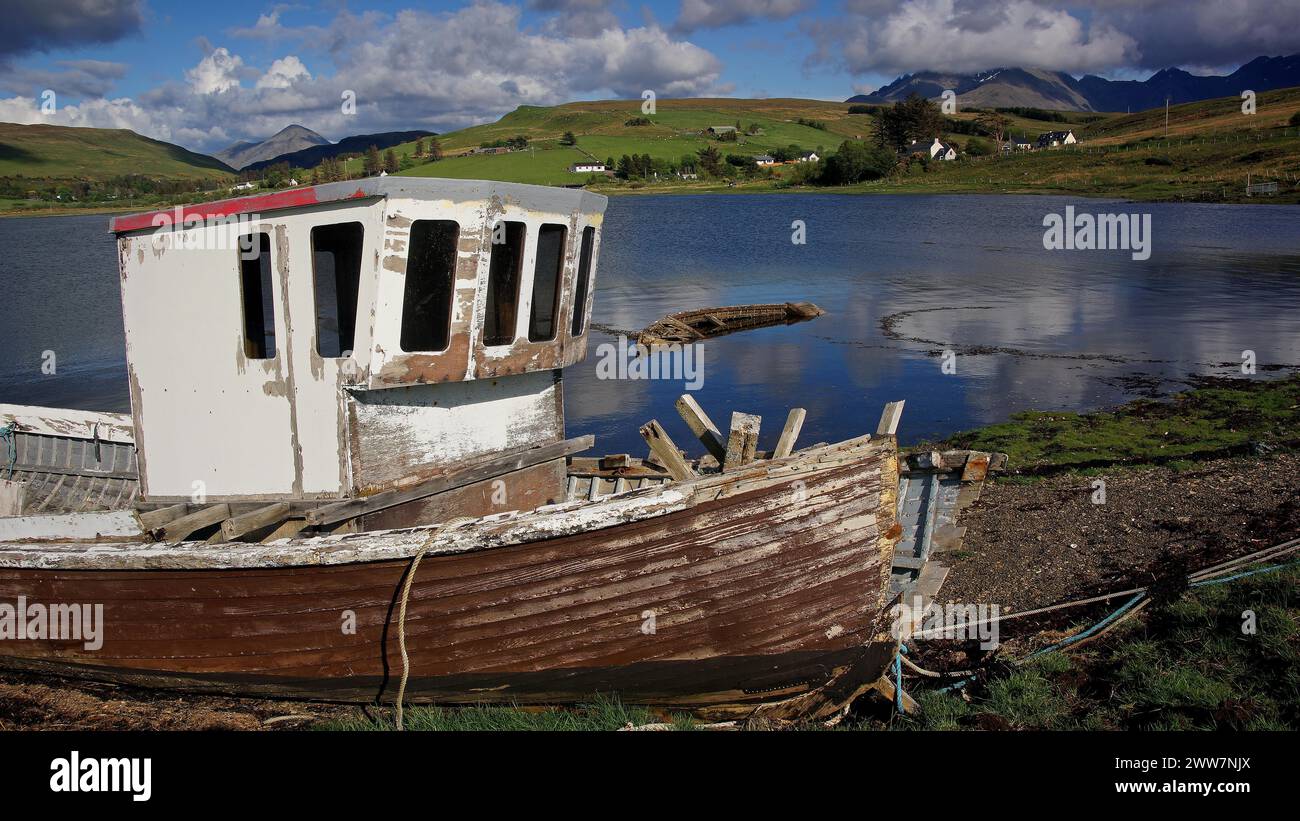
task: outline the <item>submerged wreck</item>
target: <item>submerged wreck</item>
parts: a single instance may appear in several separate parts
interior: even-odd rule
[[[796,451],[794,415],[774,453],[756,451],[757,423],[739,413],[726,437],[687,399],[683,415],[715,456],[709,464],[687,462],[655,421],[642,430],[652,448],[646,460],[576,458],[593,440],[565,437],[562,371],[585,357],[605,198],[583,191],[488,182],[386,177],[115,218],[131,401],[130,415],[0,405],[10,458],[0,505],[0,607],[41,606],[44,628],[0,641],[0,667],[184,691],[352,701],[559,704],[613,691],[627,702],[720,717],[826,715],[870,688],[894,694],[885,673],[898,648],[887,627],[900,469],[892,423],[876,434]],[[96,642],[79,634],[73,608],[102,609]],[[222,242],[233,219],[239,243]]]

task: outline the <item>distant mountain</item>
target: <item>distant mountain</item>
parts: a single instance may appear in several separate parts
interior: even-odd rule
[[[240,142],[212,155],[233,168],[242,170],[255,163],[313,146],[330,144],[328,139],[309,129],[297,124],[288,126],[270,138],[260,142]]]
[[[213,157],[193,152],[173,144],[145,137],[127,129],[107,129],[36,124],[26,125],[0,122],[0,176],[94,180],[130,175],[142,175],[167,179],[229,178],[234,170]]]
[[[1239,95],[1242,90],[1266,91],[1300,85],[1300,54],[1284,57],[1258,57],[1226,76],[1198,76],[1176,68],[1165,69],[1142,81],[1114,81],[1091,75],[1077,79],[1066,73],[1034,69],[1004,68],[973,74],[922,72],[904,76],[868,95],[854,95],[846,103],[893,103],[914,93],[937,100],[945,89],[953,89],[962,105],[987,108],[1025,106],[1045,109],[1119,112],[1145,110],[1163,105],[1167,96],[1175,104]]]
[[[349,153],[364,153],[372,144],[381,150],[424,137],[436,136],[435,132],[420,130],[411,130],[359,135],[344,138],[337,143],[316,145],[248,164],[243,170],[258,170],[274,164],[288,162],[291,167],[300,168],[313,168],[325,159]]]

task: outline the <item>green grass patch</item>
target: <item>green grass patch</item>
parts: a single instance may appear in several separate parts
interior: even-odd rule
[[[912,729],[1145,730],[1300,730],[1300,569],[1289,568],[1190,591],[1166,606],[1153,605],[1095,645],[1048,655],[968,688],[967,696],[935,690],[915,692],[923,711],[895,726]]]
[[[1200,455],[1210,456],[1255,442],[1284,443],[1300,438],[1300,376],[1274,380],[1241,380],[1219,387],[1207,387],[1176,395],[1167,401],[1139,400],[1111,411],[1083,414],[1067,412],[1033,411],[1012,414],[1010,421],[954,435],[945,442],[948,447],[1007,452],[1012,469],[1031,472],[1045,468],[1081,467],[1105,463],[1148,463],[1171,464],[1181,469],[1192,468]]]

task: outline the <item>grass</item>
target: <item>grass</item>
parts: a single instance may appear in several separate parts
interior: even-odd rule
[[[108,129],[0,123],[0,176],[21,176],[30,178],[91,179],[97,180],[132,174],[140,174],[169,179],[234,179],[231,171],[216,159],[171,144],[147,138],[125,129]]]
[[[615,731],[630,723],[635,726],[660,721],[645,708],[626,706],[613,695],[597,695],[588,703],[569,709],[523,709],[505,706],[478,706],[455,708],[412,706],[404,711],[404,725],[407,730],[449,731]],[[315,725],[315,729],[342,731],[379,731],[395,729],[390,710],[384,710],[382,714],[358,712],[355,717],[335,720]],[[674,717],[673,724],[679,729],[689,729],[692,722],[688,717]]]
[[[723,180],[689,183],[673,180],[627,183],[602,180],[591,187],[604,193],[681,193],[802,191],[812,193],[1060,193],[1146,200],[1244,201],[1245,180],[1282,180],[1280,196],[1253,201],[1300,202],[1295,180],[1300,173],[1300,151],[1296,151],[1296,129],[1284,127],[1289,117],[1300,108],[1300,88],[1258,94],[1256,116],[1242,115],[1237,97],[1171,107],[1168,138],[1164,134],[1164,109],[1128,115],[1102,115],[1066,112],[1071,125],[1011,116],[1010,134],[1031,138],[1049,129],[1074,127],[1085,144],[1079,148],[1028,152],[1006,157],[966,158],[878,181],[837,188],[784,188],[783,169],[729,186]],[[578,148],[601,160],[636,153],[674,161],[711,143],[723,153],[754,154],[794,143],[808,149],[834,150],[844,139],[869,137],[875,128],[872,115],[849,115],[845,104],[800,100],[660,100],[650,126],[626,126],[626,121],[641,114],[637,100],[572,103],[551,108],[522,107],[495,122],[440,136],[448,153],[465,151],[484,142],[520,134],[548,146],[569,130],[578,135]],[[526,182],[550,179],[509,155],[478,158],[474,172],[492,179]],[[758,123],[764,134],[722,144],[699,134],[707,126]],[[404,173],[435,176],[460,176],[464,167],[433,162]],[[823,122],[825,131],[797,123],[799,118]],[[979,114],[959,111],[953,118],[970,121]],[[568,173],[557,181],[573,184],[584,180]],[[413,143],[398,147],[398,154],[411,154]],[[963,146],[971,137],[958,134],[951,138]]]
[[[1138,400],[1111,411],[1082,414],[1068,412],[1032,411],[1013,414],[1010,421],[954,435],[945,441],[949,447],[1006,452],[1011,466],[1021,473],[1115,463],[1169,463],[1187,469],[1197,457],[1242,449],[1255,442],[1291,443],[1300,437],[1300,377],[1272,380],[1238,380],[1221,386],[1201,388],[1172,397],[1169,401]]]
[[[1293,568],[1193,590],[1165,606],[1152,606],[1095,645],[1070,653],[1054,653],[978,685],[969,685],[966,696],[933,690],[915,693],[923,711],[897,726],[913,729],[1139,730],[1300,730],[1300,570]],[[1254,614],[1254,633],[1243,631],[1249,612]]]

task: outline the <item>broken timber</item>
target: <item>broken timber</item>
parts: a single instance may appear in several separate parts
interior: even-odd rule
[[[652,453],[667,470],[674,480],[679,481],[694,478],[697,474],[683,456],[681,452],[657,420],[652,420],[640,428],[640,432],[650,448]]]
[[[726,452],[722,467],[723,472],[735,470],[754,460],[756,452],[757,441],[761,420],[760,416],[736,412],[732,413]]]
[[[506,454],[423,482],[404,490],[388,490],[364,498],[348,500],[320,507],[306,512],[305,519],[308,526],[322,526],[336,523],[489,479],[589,449],[594,443],[594,436],[587,435],[544,446]]]
[[[789,412],[784,428],[771,458],[783,458],[790,455],[793,451],[794,445],[799,435],[806,416],[806,410],[802,408],[794,408]]]
[[[688,426],[704,445],[707,450],[721,465],[726,457],[726,447],[723,442],[721,432],[694,398],[688,394],[683,394],[676,403],[678,411]]]
[[[678,343],[687,343],[749,329],[805,321],[824,314],[822,309],[810,302],[786,302],[697,309],[670,314],[646,327],[636,337],[639,344],[648,346]]]

